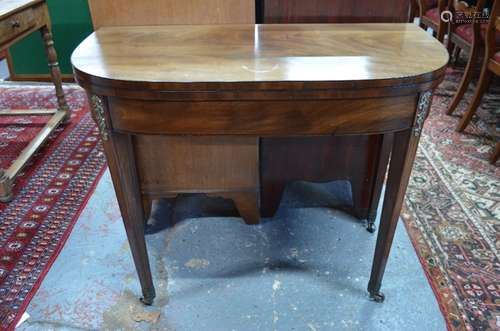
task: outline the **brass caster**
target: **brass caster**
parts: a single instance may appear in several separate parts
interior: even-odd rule
[[[154,296],[150,296],[152,297],[141,297],[140,300],[143,304],[147,306],[151,306],[153,304],[154,300]]]
[[[367,231],[370,233],[374,233],[376,230],[375,221],[376,223],[377,214],[377,210],[374,210],[370,212],[367,218]]]
[[[370,292],[370,299],[378,303],[380,303],[384,302],[385,298],[384,294],[382,292],[378,291],[379,292]]]
[[[153,303],[155,296],[156,296],[154,287],[148,290],[143,290],[143,297],[140,298],[140,300],[144,305],[151,306]]]

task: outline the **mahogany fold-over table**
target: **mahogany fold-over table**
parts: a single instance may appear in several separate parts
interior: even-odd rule
[[[126,27],[102,28],[91,35],[75,50],[72,59],[77,82],[87,90],[94,118],[100,131],[133,257],[140,280],[145,304],[152,304],[155,295],[144,235],[144,228],[152,199],[174,196],[181,193],[203,193],[232,199],[247,224],[259,223],[260,187],[259,142],[262,137],[291,137],[382,134],[393,142],[382,213],[368,291],[374,300],[382,302],[381,283],[423,125],[430,107],[432,91],[442,80],[448,57],[446,50],[439,42],[413,24],[301,24],[295,25],[237,25]]]

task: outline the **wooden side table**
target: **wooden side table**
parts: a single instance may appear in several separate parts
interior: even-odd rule
[[[433,89],[443,80],[448,59],[448,52],[438,41],[413,24],[285,24],[281,25],[154,26],[101,28],[81,43],[71,57],[77,81],[88,92],[94,118],[99,128],[132,253],[141,284],[144,304],[152,304],[155,294],[144,235],[145,219],[148,199],[187,193],[206,193],[233,199],[243,219],[248,225],[259,222],[260,160],[260,140],[264,137],[289,137],[363,135],[381,134],[391,140],[391,157],[382,213],[368,291],[375,301],[384,301],[381,284],[423,125],[429,111]]]
[[[7,0],[0,2],[0,51],[6,50],[15,43],[33,32],[38,31],[41,33],[45,46],[50,72],[55,88],[58,105],[58,109],[4,110],[0,110],[0,116],[18,116],[43,115],[50,116],[50,119],[37,135],[21,153],[8,169],[0,169],[0,202],[9,202],[12,198],[12,188],[14,180],[33,155],[45,141],[50,134],[62,123],[69,118],[70,110],[66,102],[62,86],[61,75],[58,62],[51,31],[51,24],[47,4],[45,0]]]

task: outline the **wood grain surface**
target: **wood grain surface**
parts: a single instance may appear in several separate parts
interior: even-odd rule
[[[184,85],[193,87],[193,82],[216,83],[207,85],[208,88],[215,88],[226,82],[293,82],[310,82],[327,81],[354,84],[358,81],[415,78],[435,71],[445,66],[448,60],[448,54],[437,41],[413,24],[299,24],[289,25],[178,26],[102,28],[87,38],[73,53],[72,61],[77,76],[86,75],[99,79],[133,82],[190,83]]]
[[[405,129],[412,126],[416,96],[401,97],[346,100],[304,101],[279,101],[187,102],[151,101],[146,104],[140,101],[117,98],[110,98],[109,103],[113,111],[110,114],[114,129],[122,132],[152,134],[186,135],[216,135],[221,134],[271,136],[328,135],[344,135],[386,133]]]
[[[181,1],[177,0],[89,0],[89,4],[94,27],[96,29],[107,26],[127,26],[150,25],[185,24],[234,24],[255,23],[255,0],[185,0]]]
[[[400,23],[408,21],[409,7],[409,0],[306,0],[258,0],[261,6],[263,15],[263,22],[270,23],[317,23],[321,22],[338,23],[384,22]]]
[[[137,135],[134,143],[137,162],[138,172],[143,192],[153,195],[169,193],[220,192],[258,190],[259,173],[258,169],[259,141],[257,137],[240,137],[166,136]]]

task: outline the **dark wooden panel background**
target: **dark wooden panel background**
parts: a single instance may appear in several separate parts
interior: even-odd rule
[[[385,139],[380,135],[366,136],[331,137],[282,139],[278,138],[262,138],[261,143],[261,208],[263,216],[272,216],[277,209],[285,186],[289,182],[297,180],[306,180],[314,182],[324,182],[344,179],[350,181],[352,190],[352,206],[344,209],[360,219],[368,218],[370,224],[374,222],[389,157],[389,153],[392,139]],[[410,0],[256,0],[256,23],[395,23],[408,21]],[[369,226],[372,232],[374,227]]]
[[[318,23],[322,22],[335,23],[388,22],[406,22],[408,18],[410,0],[257,0],[256,6],[258,23]]]

